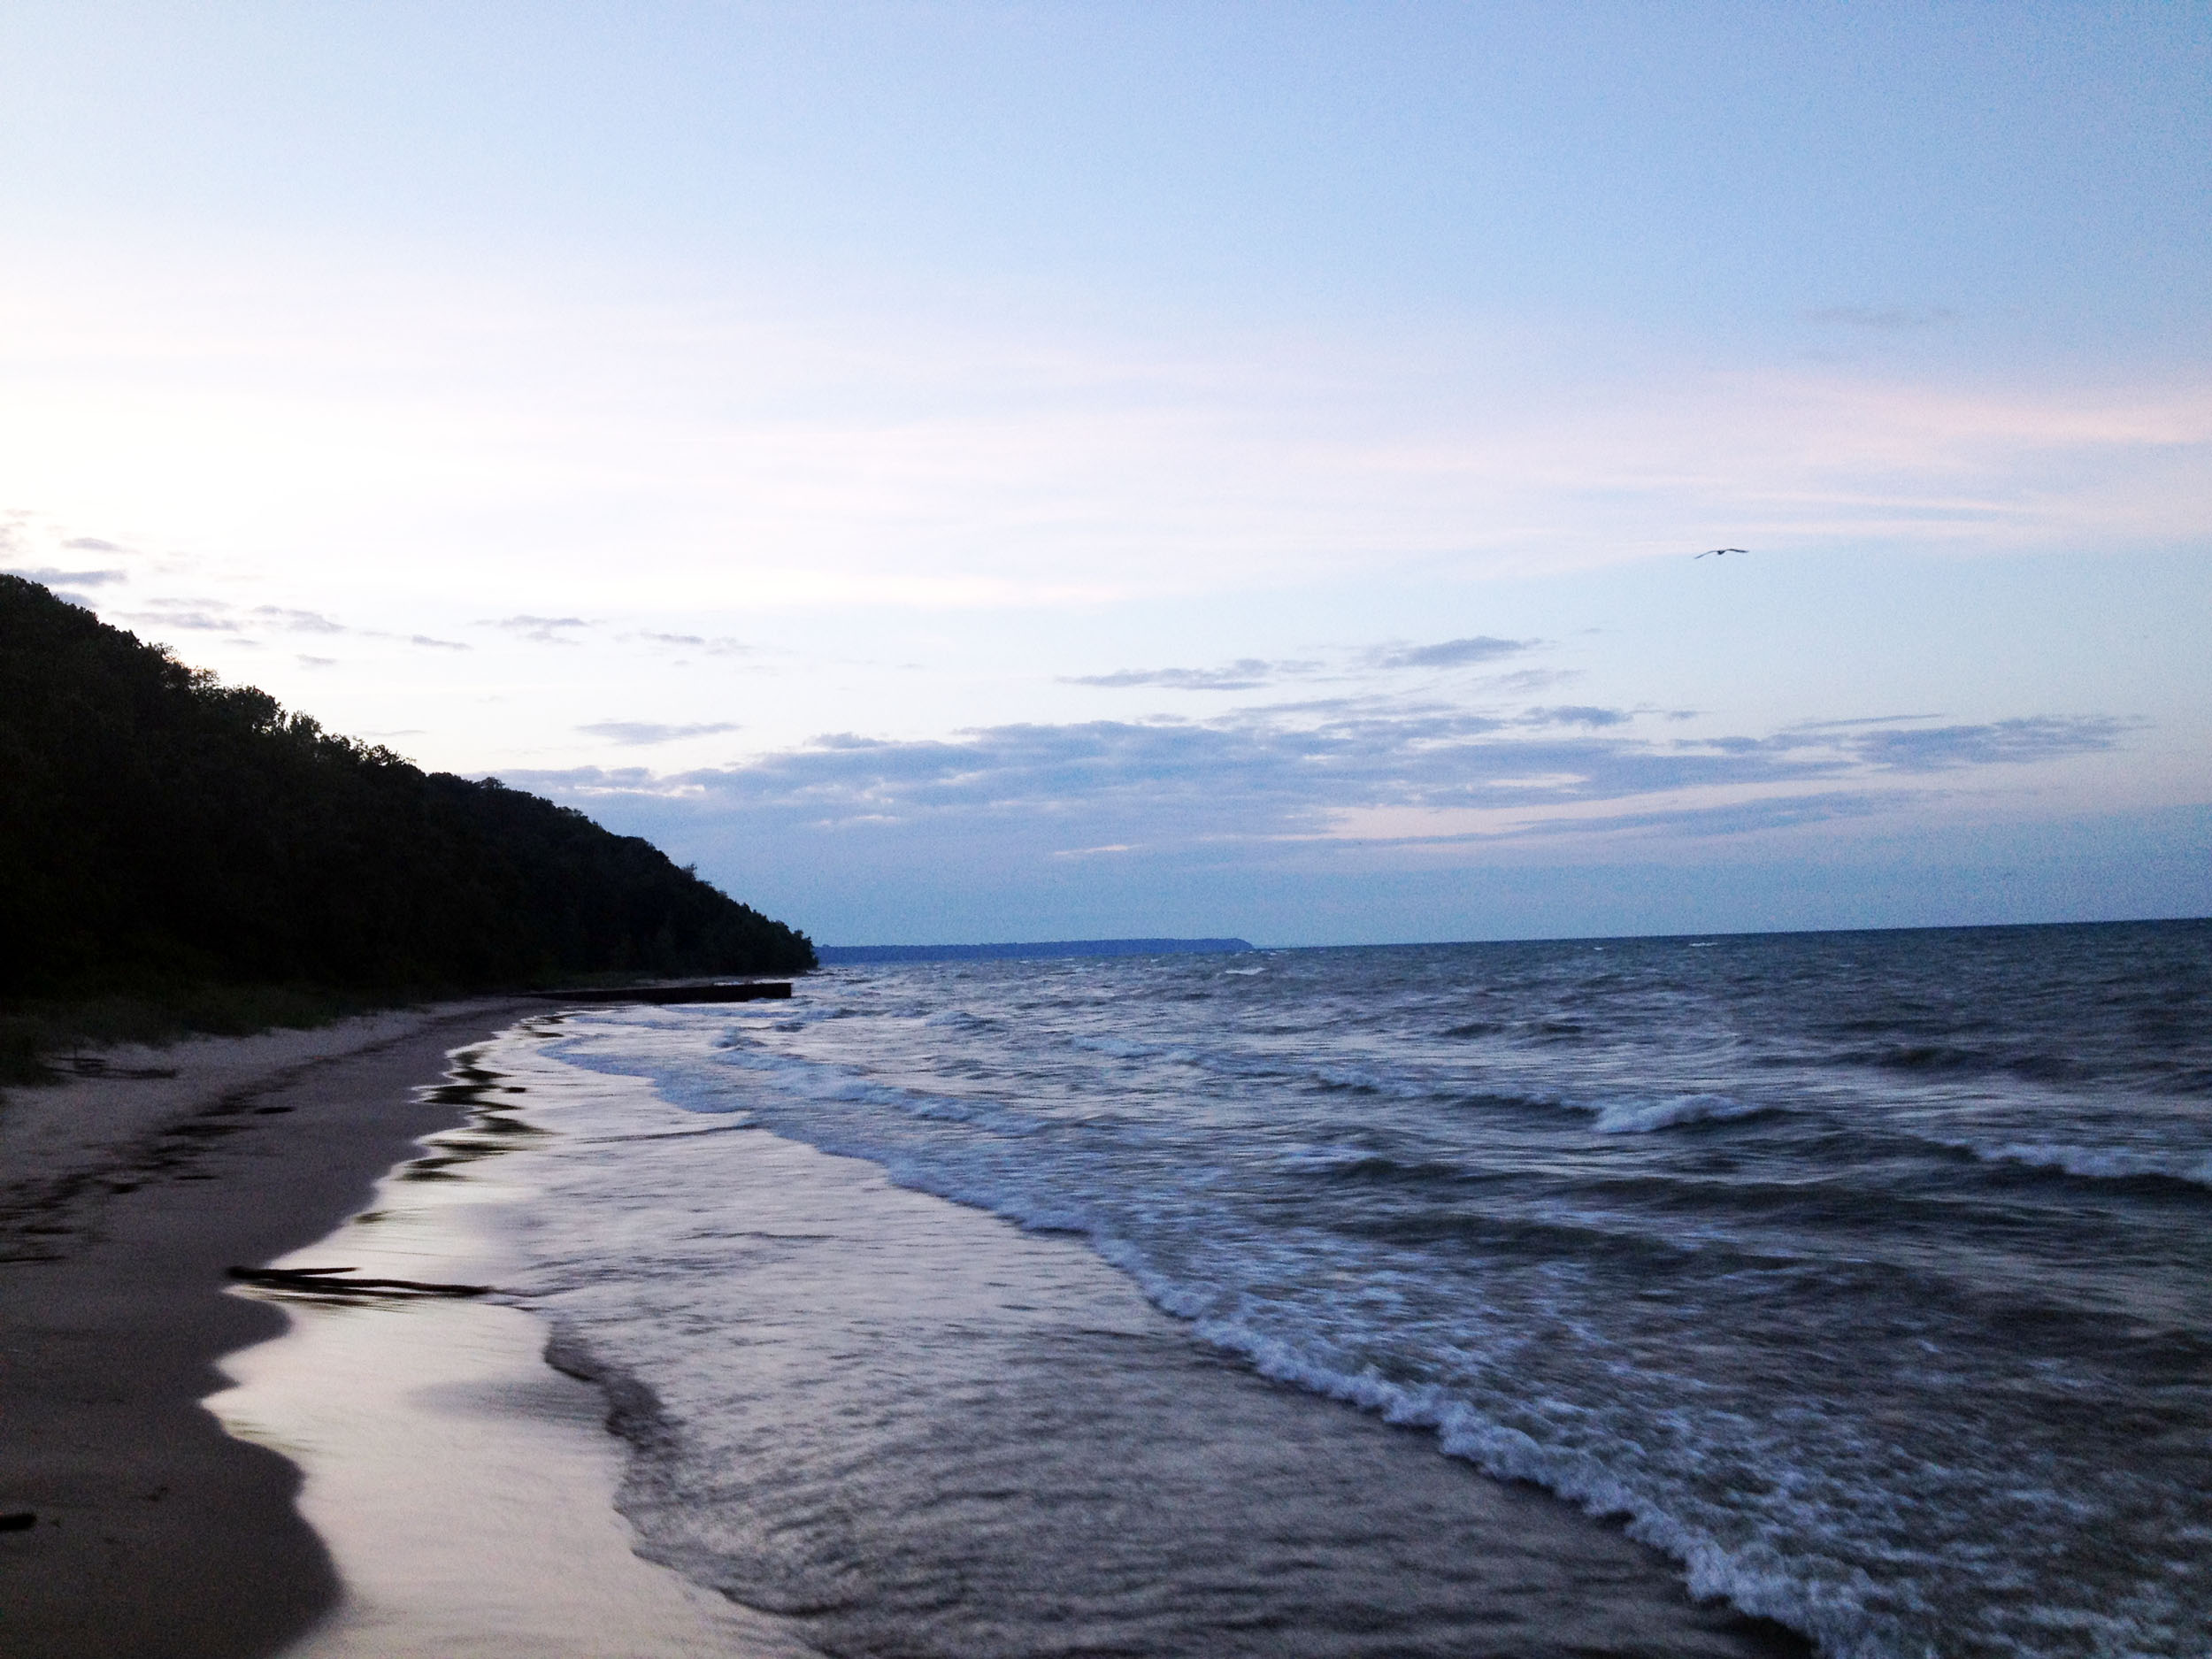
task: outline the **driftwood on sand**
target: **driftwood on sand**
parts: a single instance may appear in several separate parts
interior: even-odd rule
[[[472,1297],[488,1294],[493,1287],[488,1286],[426,1282],[396,1279],[363,1279],[345,1277],[356,1271],[349,1266],[297,1269],[257,1268],[232,1265],[227,1271],[231,1279],[261,1287],[323,1295],[345,1295]]]

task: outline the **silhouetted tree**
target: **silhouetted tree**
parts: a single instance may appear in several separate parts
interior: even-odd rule
[[[21,578],[0,576],[0,995],[58,995],[181,980],[310,983],[343,988],[480,987],[611,970],[663,974],[805,971],[815,964],[808,938],[720,893],[641,839],[615,835],[577,811],[497,783],[421,771],[389,750],[334,735],[255,688],[228,687]]]

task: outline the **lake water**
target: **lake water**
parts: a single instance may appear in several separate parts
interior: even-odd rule
[[[580,1011],[485,1045],[462,1084],[506,1180],[527,1186],[510,1293],[552,1325],[556,1361],[609,1389],[631,1452],[619,1501],[646,1554],[837,1655],[1783,1653],[1855,1655],[2200,1655],[2212,1646],[2212,924],[2180,923],[864,966],[810,976],[789,1003]]]

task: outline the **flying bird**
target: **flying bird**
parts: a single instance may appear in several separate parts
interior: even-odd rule
[[[1732,553],[1740,554],[1747,554],[1748,549],[1734,547],[1709,549],[1695,556],[1695,559],[1710,556],[1718,557]]]

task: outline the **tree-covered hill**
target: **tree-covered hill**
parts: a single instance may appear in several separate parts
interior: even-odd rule
[[[517,986],[595,972],[672,974],[803,971],[815,964],[807,937],[726,896],[639,838],[613,835],[580,813],[497,783],[423,772],[391,752],[334,735],[255,688],[227,687],[26,580],[0,574],[0,998],[77,996],[199,982],[306,985],[375,992]]]

